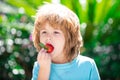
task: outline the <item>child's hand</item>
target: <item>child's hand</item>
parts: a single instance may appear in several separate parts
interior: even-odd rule
[[[49,79],[50,71],[51,62],[51,58],[50,54],[46,53],[47,51],[46,50],[42,48],[39,53],[37,57],[38,65],[39,63],[40,67],[38,75],[38,80],[48,80]]]
[[[50,54],[48,54],[46,50],[42,48],[39,53],[37,57],[37,60],[40,66],[40,68],[49,68],[51,64],[51,58]]]

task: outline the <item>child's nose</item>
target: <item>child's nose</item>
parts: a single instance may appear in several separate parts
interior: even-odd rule
[[[50,34],[48,34],[46,40],[48,41],[46,42],[51,42],[52,38],[52,35]]]

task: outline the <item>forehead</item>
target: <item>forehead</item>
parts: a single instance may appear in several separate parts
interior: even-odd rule
[[[40,27],[40,30],[47,29],[54,29],[61,30],[60,26],[58,25],[52,24],[54,25],[52,25],[48,23],[44,23],[46,24],[42,24]]]

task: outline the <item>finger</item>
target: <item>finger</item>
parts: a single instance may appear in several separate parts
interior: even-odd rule
[[[39,52],[37,56],[37,60],[43,59],[42,58],[42,54],[44,51],[43,47]]]
[[[51,60],[51,58],[50,54],[46,53],[46,56],[47,60]]]
[[[47,55],[46,50],[44,49],[42,54],[42,58],[45,59],[46,59]]]
[[[44,52],[44,48],[42,48],[39,53],[43,53]]]
[[[46,49],[43,49],[43,53],[47,53]]]

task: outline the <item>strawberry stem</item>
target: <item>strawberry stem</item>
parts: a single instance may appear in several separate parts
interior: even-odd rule
[[[39,44],[40,46],[41,47],[47,50],[48,49],[44,44],[40,42]]]

